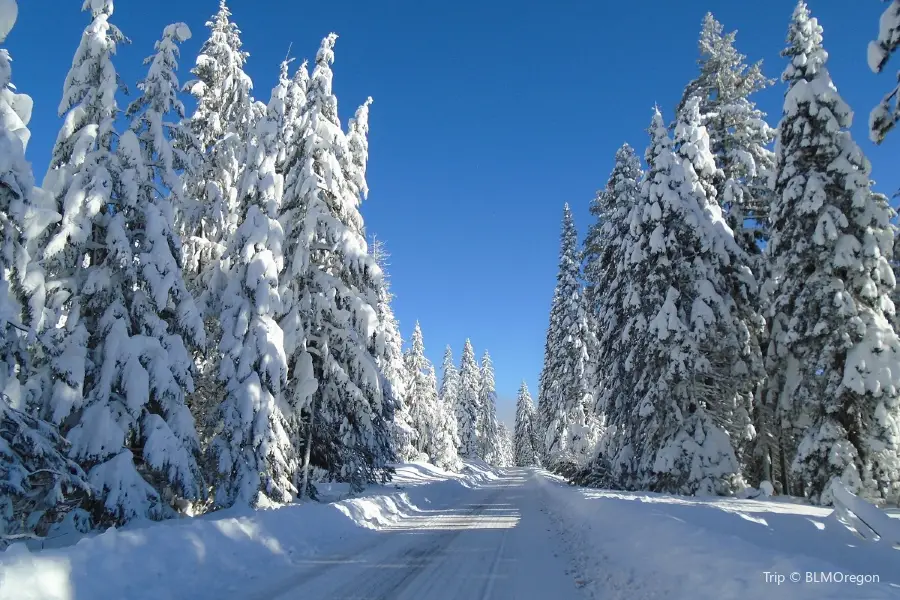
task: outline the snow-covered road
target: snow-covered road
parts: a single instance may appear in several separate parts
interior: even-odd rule
[[[363,547],[351,548],[302,561],[293,574],[263,590],[254,600],[286,600],[298,598],[345,600],[407,600],[464,598],[468,600],[544,598],[563,600],[583,598],[579,582],[570,572],[569,563],[542,501],[546,496],[537,490],[539,476],[534,470],[508,469],[499,479],[468,491],[456,506],[405,516],[380,531],[377,537],[367,539]]]
[[[900,599],[900,553],[889,539],[875,542],[858,538],[826,508],[808,506],[794,499],[691,498],[644,492],[622,492],[571,487],[551,474],[535,469],[495,469],[471,460],[461,473],[448,473],[425,463],[399,464],[393,482],[348,498],[344,487],[320,485],[323,501],[260,509],[226,510],[191,519],[133,525],[80,539],[53,540],[58,546],[29,552],[19,544],[0,554],[0,600],[370,600],[473,600],[496,599],[537,600],[718,600],[756,598],[771,600],[855,600]]]

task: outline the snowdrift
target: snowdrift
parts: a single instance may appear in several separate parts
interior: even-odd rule
[[[466,464],[461,474],[449,473],[425,463],[399,464],[392,484],[367,490],[363,495],[326,504],[308,503],[267,509],[222,511],[196,518],[134,525],[85,537],[69,547],[30,552],[20,543],[0,554],[0,600],[159,600],[172,597],[172,590],[178,590],[177,597],[198,600],[251,596],[261,583],[282,577],[295,561],[327,551],[331,547],[372,543],[377,531],[404,517],[429,509],[451,507],[460,493],[498,478],[490,466],[478,462]],[[341,493],[335,487],[329,493]]]

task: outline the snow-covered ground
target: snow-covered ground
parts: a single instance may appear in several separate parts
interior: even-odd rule
[[[536,480],[557,528],[592,598],[607,600],[681,599],[700,600],[750,599],[863,599],[900,598],[900,552],[885,544],[861,540],[832,515],[832,510],[797,503],[719,498],[695,498],[574,488],[546,473]]]
[[[859,539],[825,509],[780,502],[713,498],[704,499],[578,489],[536,469],[493,470],[480,463],[468,463],[465,473],[456,476],[424,463],[401,465],[392,485],[371,490],[361,497],[242,513],[218,513],[195,519],[131,527],[83,539],[71,546],[34,552],[15,547],[0,555],[0,600],[224,599],[245,600],[328,599],[589,598],[609,600],[768,598],[900,598],[900,553],[888,545]],[[880,583],[806,583],[807,573],[820,579],[822,573],[880,577]],[[791,574],[800,573],[801,583],[791,582]]]

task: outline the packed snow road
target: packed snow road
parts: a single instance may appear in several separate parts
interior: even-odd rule
[[[470,490],[457,506],[406,516],[382,529],[379,536],[368,540],[364,547],[351,548],[302,561],[296,572],[261,592],[254,600],[290,600],[298,598],[339,600],[504,599],[543,599],[566,600],[584,597],[579,587],[583,583],[572,575],[568,560],[541,500],[546,497],[536,490],[538,474],[534,470],[508,469],[498,479]]]

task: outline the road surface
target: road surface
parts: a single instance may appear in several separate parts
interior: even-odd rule
[[[564,600],[585,598],[580,588],[583,583],[576,577],[543,504],[545,497],[535,480],[536,473],[522,469],[508,469],[497,481],[465,492],[460,503],[451,509],[426,512],[401,520],[369,540],[364,547],[347,548],[340,553],[320,556],[301,562],[297,570],[280,581],[269,582],[255,600],[453,600]]]

